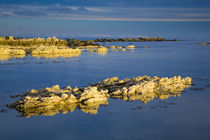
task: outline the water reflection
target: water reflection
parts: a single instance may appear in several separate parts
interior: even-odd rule
[[[39,58],[41,57],[46,58],[57,58],[61,57],[64,58],[68,58],[77,57],[81,55],[81,53],[77,53],[73,54],[35,54],[31,56]]]
[[[4,61],[14,58],[22,58],[26,56],[24,55],[12,55],[14,56],[8,55],[0,55],[0,61]]]

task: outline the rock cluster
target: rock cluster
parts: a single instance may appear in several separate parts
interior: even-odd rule
[[[20,99],[14,103],[8,104],[8,108],[14,108],[21,114],[26,117],[41,115],[54,115],[60,112],[65,113],[72,112],[77,108],[86,113],[96,114],[99,106],[108,104],[108,98],[117,98],[121,99],[125,101],[133,101],[138,100],[144,103],[148,102],[154,98],[165,99],[171,96],[179,96],[183,90],[191,85],[192,80],[190,77],[182,78],[180,76],[176,76],[171,78],[166,77],[160,78],[156,76],[152,78],[146,76],[131,78],[132,79],[127,78],[122,80],[120,80],[116,77],[106,79],[100,82],[91,84],[90,86],[83,88],[72,88],[68,86],[64,88],[60,88],[58,84],[52,87],[47,87],[43,89],[37,90],[31,89],[33,90],[28,91],[22,95],[20,95]]]
[[[49,47],[42,46],[40,47],[39,47],[31,51],[31,55],[37,57],[55,58],[58,57],[72,57],[79,56],[81,54],[81,50],[80,49],[64,48],[58,48],[57,46],[53,46]]]
[[[71,39],[67,39],[68,45],[69,47],[74,48],[86,49],[97,48],[101,45],[94,43],[94,40],[81,40]]]
[[[0,45],[9,46],[30,47],[47,46],[67,46],[67,41],[63,39],[57,39],[55,36],[51,38],[49,37],[45,39],[43,38],[18,38],[11,36],[7,36],[5,37],[0,37]]]

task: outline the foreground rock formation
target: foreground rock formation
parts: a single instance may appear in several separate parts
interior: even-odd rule
[[[171,96],[180,96],[181,92],[186,88],[188,88],[191,84],[192,79],[190,77],[182,78],[180,76],[176,76],[171,78],[166,77],[160,78],[156,76],[152,78],[146,76],[131,78],[132,79],[127,78],[122,80],[120,80],[116,77],[106,79],[100,82],[91,84],[90,86],[83,88],[72,88],[68,86],[64,88],[60,88],[58,84],[52,87],[48,87],[41,89],[37,90],[33,89],[19,96],[20,99],[16,102],[7,105],[10,108],[15,109],[23,116],[27,117],[41,115],[45,115],[49,116],[54,115],[60,112],[65,113],[72,112],[77,108],[86,113],[96,114],[98,109],[102,105],[108,105],[108,98],[116,98],[121,99],[125,101],[133,101],[138,100],[144,103],[148,102],[155,98],[166,99]]]

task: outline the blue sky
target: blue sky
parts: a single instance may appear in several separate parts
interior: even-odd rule
[[[57,33],[65,28],[68,28],[68,26],[74,26],[73,30],[77,30],[78,32],[74,31],[73,34],[79,34],[81,28],[87,27],[88,21],[93,21],[89,27],[92,27],[91,30],[95,34],[99,34],[94,27],[101,27],[97,21],[103,21],[103,23],[122,23],[127,21],[131,22],[142,21],[210,21],[210,0],[0,0],[0,34],[13,33],[21,33],[39,32],[37,33],[46,32],[50,32]],[[75,25],[73,21],[77,21],[77,24]],[[46,27],[43,29],[41,28]]]

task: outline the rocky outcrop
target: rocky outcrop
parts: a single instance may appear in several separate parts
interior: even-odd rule
[[[67,39],[68,45],[69,47],[73,48],[86,49],[97,48],[101,45],[94,43],[94,40],[83,40],[71,39]]]
[[[31,55],[37,57],[55,58],[58,57],[72,57],[79,56],[81,54],[81,50],[79,49],[63,48],[58,48],[57,46],[53,46],[49,47],[42,46],[40,47],[39,47],[31,51]]]
[[[96,114],[98,108],[102,105],[108,105],[108,98],[116,98],[121,99],[125,101],[133,101],[138,100],[144,103],[148,102],[155,98],[166,99],[171,96],[180,96],[181,92],[186,88],[188,88],[191,84],[192,79],[190,77],[182,78],[180,76],[176,76],[171,78],[166,77],[160,78],[156,76],[152,78],[148,76],[141,76],[129,79],[128,78],[120,80],[116,77],[106,79],[100,82],[91,84],[90,86],[83,88],[72,88],[68,86],[64,88],[60,88],[58,84],[52,87],[47,87],[43,89],[37,90],[31,89],[33,90],[28,91],[22,95],[20,95],[20,99],[14,103],[8,104],[8,108],[14,108],[21,114],[26,117],[34,116],[39,115],[54,115],[60,112],[65,113],[74,111],[77,108],[86,113]]]
[[[41,38],[19,38],[10,36],[6,36],[4,37],[0,37],[0,45],[11,46],[27,47],[31,47],[48,46],[67,46],[67,41],[63,39],[57,39],[55,36],[51,38],[52,37],[45,38],[47,39]]]
[[[177,39],[169,40],[170,39],[165,39],[161,37],[140,37],[138,38],[127,38],[113,39],[107,39],[103,38],[94,40],[96,42],[142,42],[157,41],[179,41]]]

